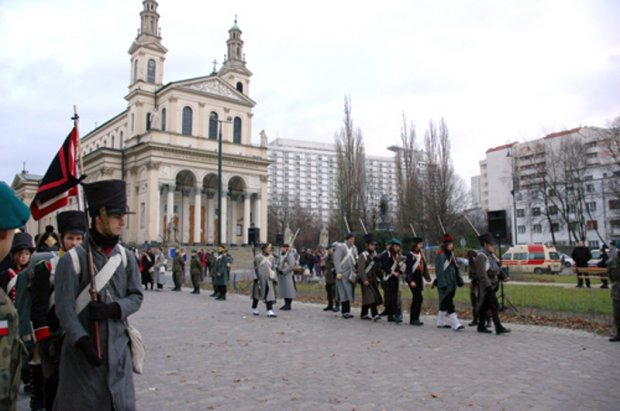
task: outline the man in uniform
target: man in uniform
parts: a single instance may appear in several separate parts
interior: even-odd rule
[[[125,217],[128,213],[125,182],[121,180],[105,180],[84,185],[91,223],[86,240],[79,246],[72,249],[60,259],[55,276],[55,290],[56,312],[65,333],[61,352],[59,382],[54,409],[66,411],[101,410],[130,411],[136,409],[132,364],[132,356],[127,328],[127,317],[140,309],[143,297],[137,260],[120,244],[120,235],[125,225]],[[97,301],[91,299],[91,276],[95,272],[96,289],[92,291]]]
[[[334,249],[331,243],[327,247],[327,255],[325,259],[324,271],[325,285],[326,294],[328,305],[322,311],[331,311],[338,312],[339,308],[334,303],[335,299],[337,304],[335,269],[334,265],[333,256]]]
[[[181,291],[181,289],[183,282],[185,270],[185,259],[184,261],[185,252],[183,248],[180,248],[177,252],[173,261],[173,276],[174,286],[173,291]]]
[[[38,405],[32,409],[43,408],[41,403],[44,403],[46,410],[52,410],[58,383],[58,376],[60,352],[62,341],[62,332],[55,312],[54,301],[54,276],[59,257],[56,253],[39,257],[37,252],[32,258],[39,261],[33,263],[33,272],[30,290],[31,298],[31,317],[35,340],[35,352],[41,361],[31,361],[31,371],[33,381],[38,378],[42,378],[42,402],[37,397],[37,393],[33,390],[33,403]],[[87,229],[86,213],[80,211],[67,211],[59,213],[56,217],[59,234],[60,248],[59,252],[60,256],[81,243]]]
[[[277,267],[280,297],[284,299],[284,304],[279,310],[286,311],[292,310],[291,309],[292,300],[296,297],[296,292],[295,283],[293,277],[293,269],[296,264],[295,250],[290,248],[290,244],[283,244],[280,248],[280,252],[281,254],[278,260]]]
[[[22,345],[19,336],[19,325],[17,312],[11,301],[1,287],[0,290],[0,372],[0,387],[4,387],[0,392],[0,409],[11,411],[16,410],[16,403],[21,373],[20,369]],[[5,182],[0,182],[0,204],[2,204],[2,211],[0,211],[0,261],[4,259],[8,254],[12,245],[15,229],[23,226],[28,221],[30,214],[28,207],[19,200],[12,189]]]
[[[504,275],[502,271],[495,253],[496,244],[491,234],[485,233],[479,237],[480,242],[482,247],[476,258],[476,268],[479,286],[478,317],[478,323],[477,330],[481,333],[492,333],[486,326],[486,320],[490,312],[495,328],[496,334],[510,333],[510,329],[504,327],[501,323],[499,316],[499,305],[496,294],[499,282]]]
[[[196,250],[192,250],[191,254],[190,269],[190,273],[193,289],[192,294],[200,294],[200,284],[202,280],[202,274],[203,270],[200,256]]]
[[[377,306],[383,303],[379,287],[377,275],[377,264],[375,260],[376,254],[376,247],[377,243],[371,234],[366,234],[364,238],[366,243],[366,250],[361,253],[358,262],[358,276],[362,283],[362,299],[361,320],[372,320],[377,321],[381,318],[378,314]],[[371,316],[367,315],[370,308]]]
[[[615,326],[616,330],[616,335],[610,338],[609,341],[614,342],[620,342],[620,240],[617,240],[614,248],[611,253],[611,258],[608,264],[608,274],[611,285],[611,292]]]
[[[353,291],[357,276],[356,267],[358,257],[358,253],[355,244],[355,237],[353,233],[348,232],[344,243],[336,243],[334,253],[334,265],[336,273],[336,283],[339,299],[341,306],[342,318],[349,319],[354,317],[350,313],[350,307],[354,297]]]
[[[398,324],[402,323],[402,314],[401,307],[399,303],[400,289],[400,278],[404,271],[404,264],[400,253],[401,241],[395,238],[391,240],[388,252],[384,253],[382,259],[382,267],[385,274],[384,280],[385,284],[385,294],[384,296],[387,316],[389,322],[394,322]]]
[[[422,237],[413,237],[412,250],[406,255],[405,270],[405,281],[411,290],[412,296],[412,300],[410,310],[410,325],[417,326],[424,325],[420,320],[420,316],[423,299],[424,280],[430,282],[431,280],[426,262],[421,251],[424,241]]]
[[[227,254],[224,245],[218,245],[218,254],[212,266],[213,276],[213,286],[216,293],[216,298],[214,299],[221,301],[226,299],[227,287],[229,272],[231,263],[230,258]]]

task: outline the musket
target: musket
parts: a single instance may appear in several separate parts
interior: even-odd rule
[[[444,227],[440,218],[439,215],[437,217],[440,227],[442,231],[442,234],[445,234],[446,232],[445,227]]]
[[[345,224],[345,226],[347,230],[347,232],[351,232],[350,227],[348,223],[348,221],[346,217],[347,216],[343,216]]]
[[[300,230],[299,227],[294,234],[294,235],[289,245],[289,247],[283,258],[281,260],[279,265],[280,267],[281,272],[282,270],[282,265],[284,261],[286,261],[287,258],[290,252],[293,247],[294,242]]]
[[[409,225],[411,230],[414,237],[417,237],[417,235],[412,224],[410,223]]]
[[[465,214],[462,214],[462,215],[468,224],[478,237],[480,236],[480,234],[469,219]]]
[[[362,219],[360,218],[359,220],[363,229],[364,233],[367,234],[368,234],[368,232]]]

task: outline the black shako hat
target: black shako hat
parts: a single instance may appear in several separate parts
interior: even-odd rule
[[[58,230],[61,234],[69,233],[84,234],[87,230],[87,220],[85,212],[81,211],[72,210],[70,211],[65,211],[60,213],[56,216],[57,222]]]
[[[421,237],[416,237],[418,236],[414,237],[413,236],[412,243],[412,244],[416,245],[417,244],[425,242],[423,241],[425,240]]]
[[[364,239],[367,245],[368,244],[377,244],[377,242],[374,238],[372,234],[369,233],[364,235]]]
[[[15,253],[22,250],[29,250],[31,253],[34,252],[35,248],[32,237],[30,234],[23,232],[19,232],[14,235],[11,249],[11,253]]]
[[[122,180],[106,180],[83,184],[84,189],[88,205],[88,210],[90,217],[96,216],[99,212],[101,208],[105,208],[108,215],[112,214],[117,215],[134,214],[128,211],[126,191],[126,183]]]
[[[490,233],[485,233],[481,235],[478,238],[482,247],[483,246],[486,244],[489,244],[496,245],[496,241]]]

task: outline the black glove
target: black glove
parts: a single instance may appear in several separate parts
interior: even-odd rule
[[[90,318],[94,320],[121,319],[121,310],[119,304],[115,302],[111,303],[105,303],[97,301],[91,301],[88,306],[89,310]]]
[[[101,358],[99,358],[96,352],[94,344],[89,336],[84,336],[76,342],[75,346],[83,352],[87,360],[91,365],[96,366],[101,366],[103,362]]]

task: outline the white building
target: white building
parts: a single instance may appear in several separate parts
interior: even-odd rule
[[[337,176],[337,169],[336,148],[335,144],[322,143],[299,140],[277,138],[269,144],[268,149],[270,162],[268,190],[269,194],[269,205],[274,208],[285,207],[300,207],[306,209],[320,217],[322,221],[327,222],[332,212],[337,206],[337,200],[335,194],[335,180]],[[377,207],[383,195],[391,199],[396,199],[396,165],[393,157],[383,157],[366,155],[366,172],[368,195],[371,207]]]

